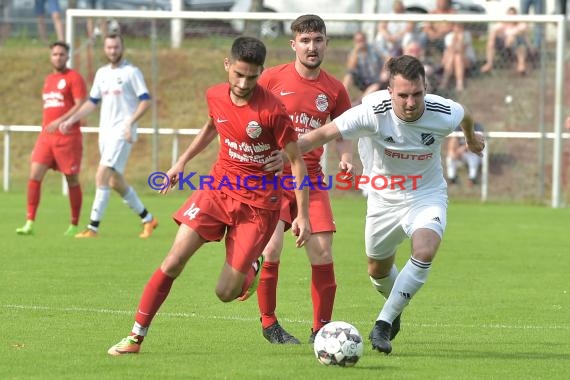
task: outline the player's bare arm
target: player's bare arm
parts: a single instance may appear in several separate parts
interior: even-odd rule
[[[72,115],[80,109],[84,102],[85,102],[86,98],[75,98],[74,101],[74,106],[68,110],[65,114],[49,123],[46,127],[46,131],[49,133],[52,133],[56,131],[59,127],[61,123]],[[64,133],[63,130],[62,133]]]
[[[146,99],[140,101],[135,111],[129,120],[125,120],[125,124],[124,137],[127,142],[132,143],[132,127],[146,112],[150,108],[151,104],[151,99]]]
[[[483,149],[485,148],[484,137],[481,133],[475,133],[474,126],[474,121],[470,112],[464,107],[465,112],[464,117],[460,124],[463,131],[468,149],[474,153],[479,154],[477,155],[482,156]]]
[[[202,151],[216,138],[218,134],[214,124],[213,119],[210,118],[204,125],[188,147],[178,159],[177,161],[166,173],[170,181],[170,186],[167,186],[158,192],[162,194],[165,194],[178,183],[178,173],[183,172],[186,164],[198,154]]]
[[[339,170],[347,175],[347,177],[351,177],[354,173],[353,158],[353,144],[351,140],[337,139],[336,142],[337,152],[339,159]]]
[[[61,132],[65,134],[68,133],[71,126],[88,115],[96,109],[97,105],[91,101],[86,101],[81,105],[77,111],[73,113],[59,124],[59,128]]]
[[[306,153],[326,144],[331,141],[334,140],[342,139],[342,136],[339,130],[334,121],[331,121],[325,125],[306,134],[300,137],[297,143],[302,154]]]
[[[311,228],[309,218],[308,206],[309,204],[309,190],[306,186],[301,189],[296,188],[295,193],[298,209],[297,215],[292,224],[291,231],[296,237],[296,245],[298,248],[304,246],[311,236]],[[295,178],[297,183],[301,183],[301,179],[307,176],[306,166],[296,142],[289,142],[284,149],[291,164],[292,173]]]

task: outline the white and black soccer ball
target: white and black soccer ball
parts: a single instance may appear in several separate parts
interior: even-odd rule
[[[362,356],[363,352],[363,340],[358,330],[352,325],[346,322],[340,321],[334,321],[325,325],[317,332],[314,342],[314,352],[319,362],[325,365],[335,365],[347,367],[354,366]]]

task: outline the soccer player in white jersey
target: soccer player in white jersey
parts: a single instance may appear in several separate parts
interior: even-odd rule
[[[364,162],[366,178],[356,180],[361,183],[369,179],[365,239],[366,254],[368,258],[368,273],[373,285],[386,299],[369,336],[374,349],[389,354],[392,350],[391,341],[400,330],[400,314],[425,282],[442,238],[446,226],[447,186],[443,174],[440,152],[442,140],[460,124],[471,152],[480,154],[485,147],[482,135],[475,134],[471,115],[462,105],[452,100],[426,93],[425,69],[422,63],[414,57],[404,55],[387,61],[386,67],[390,76],[388,89],[375,92],[363,98],[362,104],[350,109],[330,123],[303,136],[298,142],[303,153],[336,139],[361,139],[363,145],[372,149],[367,156],[371,162]],[[412,255],[399,273],[395,265],[395,252],[405,238],[411,238]]]
[[[123,58],[124,46],[122,36],[115,34],[105,36],[104,45],[104,52],[109,63],[97,70],[89,96],[89,101],[85,102],[80,109],[61,124],[61,128],[65,131],[75,122],[83,118],[96,109],[100,101],[101,107],[99,131],[99,146],[101,157],[96,175],[96,193],[91,212],[90,221],[85,231],[77,234],[75,238],[88,238],[97,237],[100,224],[108,203],[112,189],[119,193],[125,202],[134,212],[140,216],[143,226],[143,230],[139,236],[147,239],[158,225],[157,220],[147,210],[134,190],[126,181],[124,177],[124,171],[133,144],[137,137],[137,122],[144,114],[151,105],[150,96],[142,73],[139,69]]]

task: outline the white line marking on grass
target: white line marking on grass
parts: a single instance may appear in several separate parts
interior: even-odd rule
[[[458,324],[439,324],[441,323],[429,324],[421,323],[417,324],[411,323],[410,326],[426,328],[473,328],[478,329],[482,328],[493,329],[544,330],[570,330],[570,325],[551,325],[547,326],[527,325],[489,324],[474,325]],[[20,310],[43,311],[52,311],[86,313],[111,314],[128,315],[133,315],[134,311],[72,307],[59,308],[55,307],[35,305],[26,305],[2,304],[0,307],[5,309]],[[259,321],[258,317],[202,315],[196,313],[176,312],[162,312],[157,314],[163,317],[180,318],[188,318],[211,319],[237,321]],[[309,324],[313,321],[296,319],[280,318],[284,321],[291,323]],[[371,323],[371,319],[364,321],[354,321],[355,324],[364,324]]]

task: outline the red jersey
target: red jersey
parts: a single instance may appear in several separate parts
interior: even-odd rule
[[[284,105],[293,123],[295,130],[299,136],[320,127],[343,113],[351,107],[349,95],[341,82],[331,75],[321,69],[318,77],[315,81],[302,78],[296,70],[293,62],[267,69],[263,72],[258,83],[275,94]],[[309,176],[315,177],[323,174],[320,161],[324,148],[320,147],[303,155]],[[290,174],[291,170],[288,164],[284,170],[284,174]]]
[[[42,91],[43,107],[43,111],[42,130],[52,121],[60,117],[70,110],[75,104],[75,99],[84,98],[88,95],[85,83],[80,74],[74,70],[67,69],[63,72],[58,72],[50,74],[46,77]],[[80,123],[76,122],[72,127],[70,131],[71,134],[80,134]],[[58,129],[55,133],[62,134]]]
[[[214,181],[213,188],[218,189],[226,193],[231,197],[244,203],[260,208],[274,210],[280,210],[281,194],[281,187],[278,178],[272,173],[263,171],[262,167],[267,161],[272,151],[282,149],[290,142],[295,142],[297,138],[290,119],[283,106],[275,96],[265,89],[259,86],[254,89],[248,104],[241,106],[235,105],[230,98],[230,88],[228,83],[223,83],[209,88],[206,93],[209,115],[213,120],[220,138],[220,148],[217,160],[211,171]]]

